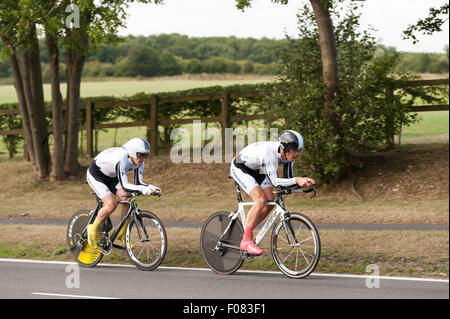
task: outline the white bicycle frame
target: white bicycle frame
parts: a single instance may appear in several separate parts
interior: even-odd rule
[[[267,205],[275,206],[275,210],[271,214],[256,237],[255,242],[256,245],[259,245],[262,241],[267,233],[272,227],[279,216],[281,221],[285,219],[285,215],[288,212],[275,201],[269,201],[264,203]],[[246,224],[246,216],[244,206],[253,206],[255,202],[238,202],[238,210],[230,214],[230,219],[234,220],[240,216],[241,218],[241,222],[245,230]],[[305,192],[302,190],[292,190],[291,193],[298,192]]]

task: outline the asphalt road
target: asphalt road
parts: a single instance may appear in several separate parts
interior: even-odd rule
[[[141,271],[132,266],[101,264],[92,269],[82,268],[73,263],[63,262],[43,262],[28,260],[0,259],[0,299],[17,299],[53,298],[62,299],[86,298],[165,299],[182,299],[184,304],[190,306],[190,299],[267,299],[382,299],[449,299],[449,280],[416,279],[393,277],[375,277],[348,275],[313,274],[302,280],[290,279],[277,272],[241,271],[229,276],[220,276],[207,269],[170,268],[162,267],[150,272]]]

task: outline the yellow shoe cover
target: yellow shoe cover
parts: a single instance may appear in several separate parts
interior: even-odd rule
[[[91,264],[97,261],[101,254],[101,252],[100,248],[96,248],[94,249],[92,248],[88,245],[86,245],[84,249],[79,253],[78,258],[79,261],[85,264]]]
[[[117,236],[117,239],[125,244],[125,234],[126,228],[129,222],[129,220],[127,220],[124,224]],[[135,247],[130,240],[130,245],[132,250]]]
[[[97,227],[94,222],[94,224],[87,225],[88,241],[88,243],[91,248],[95,249],[98,247],[97,244]]]
[[[125,246],[125,234],[120,232],[117,237],[118,240],[124,243]],[[130,245],[132,250],[135,247],[133,243],[132,243],[130,239]]]

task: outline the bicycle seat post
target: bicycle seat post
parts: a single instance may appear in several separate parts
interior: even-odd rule
[[[235,181],[235,185],[237,194],[237,200],[240,204],[243,200],[242,199],[242,197],[239,184]]]

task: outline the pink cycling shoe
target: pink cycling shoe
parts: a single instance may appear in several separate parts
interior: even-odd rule
[[[263,251],[251,240],[243,240],[240,245],[240,249],[252,255],[262,255],[263,253]]]

